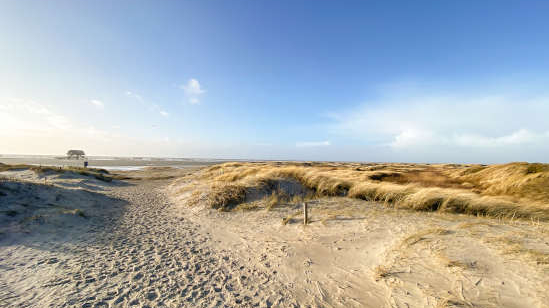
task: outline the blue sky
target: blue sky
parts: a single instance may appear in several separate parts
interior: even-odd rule
[[[71,148],[81,148],[91,155],[119,155],[321,160],[461,162],[548,161],[549,153],[549,1],[235,1],[0,1],[0,117],[1,153],[60,154]]]

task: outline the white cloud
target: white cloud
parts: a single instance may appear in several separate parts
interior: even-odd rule
[[[463,146],[492,147],[496,146],[515,145],[542,142],[549,137],[542,133],[538,134],[525,129],[520,129],[510,134],[497,137],[489,137],[478,135],[460,135],[456,136],[455,141],[456,144]]]
[[[190,78],[186,84],[181,86],[181,87],[185,92],[186,94],[191,95],[199,95],[205,93],[205,90],[201,89],[201,87],[199,81],[193,78]]]
[[[190,78],[187,83],[180,86],[181,89],[183,89],[191,104],[197,104],[200,102],[199,97],[200,96],[206,92],[205,90],[201,88],[199,81],[193,78]]]
[[[97,100],[93,99],[95,100],[92,100],[89,102],[97,108],[102,110],[103,108],[104,110],[104,103],[101,101]]]
[[[144,101],[142,97],[139,95],[130,91],[126,91],[125,94],[127,96],[135,99],[141,102],[143,102]]]
[[[433,132],[425,130],[415,129],[406,129],[394,137],[391,143],[390,141],[390,146],[397,148],[405,147],[410,146],[421,144],[422,145],[426,145],[436,143],[437,139]]]
[[[545,133],[535,133],[525,129],[520,129],[505,135],[500,135],[493,137],[477,134],[456,134],[449,136],[431,131],[408,129],[393,137],[394,138],[388,145],[394,148],[402,148],[418,146],[442,146],[479,147],[500,147],[524,144],[531,144],[549,141],[549,136]]]
[[[307,141],[305,142],[298,142],[296,143],[296,147],[315,147],[330,146],[330,141]]]
[[[167,117],[169,116],[169,113],[165,111],[162,110],[159,112],[162,116]]]
[[[492,147],[515,147],[528,144],[541,146],[549,140],[549,121],[545,120],[549,112],[549,96],[531,98],[508,95],[488,96],[438,95],[422,95],[414,90],[413,94],[403,93],[388,93],[381,98],[345,112],[336,113],[331,115],[335,123],[330,129],[334,133],[380,146],[387,146],[400,151],[410,148],[422,148],[426,152],[446,154],[438,147],[443,146],[448,148],[465,147],[483,148]]]

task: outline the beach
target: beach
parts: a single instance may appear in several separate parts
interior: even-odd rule
[[[48,1],[0,1],[0,308],[509,308],[549,308],[549,1],[247,1],[82,1],[52,0]]]
[[[207,166],[179,168],[155,166],[129,171],[113,171],[99,178],[71,171],[18,169],[0,172],[0,200],[4,214],[0,223],[0,304],[8,307],[547,307],[549,299],[547,223],[524,220],[506,220],[467,215],[412,211],[387,207],[383,203],[338,196],[317,197],[308,201],[310,211],[308,225],[303,224],[301,203],[281,202],[269,208],[264,207],[265,198],[230,210],[218,210],[193,199],[204,185],[203,181]],[[294,191],[307,192],[295,182],[283,182]]]

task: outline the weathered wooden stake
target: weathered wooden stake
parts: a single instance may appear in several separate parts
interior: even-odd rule
[[[307,225],[308,223],[308,207],[307,202],[303,202],[303,206],[304,220],[304,225]]]

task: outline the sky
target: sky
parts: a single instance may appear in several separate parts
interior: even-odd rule
[[[69,149],[84,149],[88,155],[188,157],[250,159],[407,162],[499,163],[514,161],[549,162],[549,1],[306,1],[302,0],[160,1],[53,1],[0,0],[0,154],[63,154]]]

